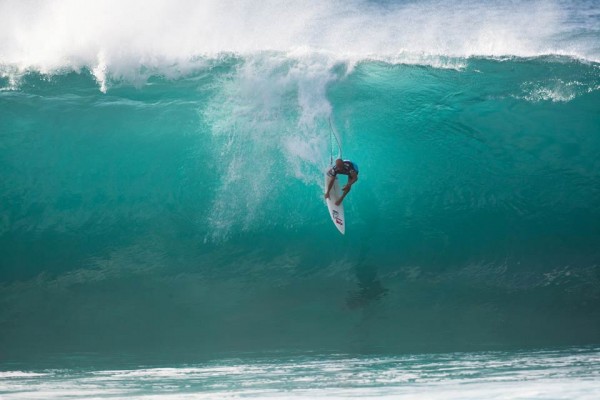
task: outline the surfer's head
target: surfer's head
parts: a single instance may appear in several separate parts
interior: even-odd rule
[[[337,158],[339,159],[336,159],[335,163],[337,168],[339,169],[343,169],[344,168],[344,164],[342,159],[341,158]]]

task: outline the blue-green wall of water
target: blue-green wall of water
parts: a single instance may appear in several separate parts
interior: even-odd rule
[[[565,58],[467,59],[459,69],[366,62],[325,66],[270,53],[248,58],[231,57],[209,62],[186,76],[173,79],[157,76],[140,85],[114,80],[104,94],[88,70],[50,75],[28,72],[16,84],[7,77],[0,81],[0,215],[0,350],[15,357],[51,351],[116,351],[143,352],[193,349],[200,352],[310,349],[384,352],[534,345],[595,343],[599,340],[600,184],[600,73],[597,65]],[[347,236],[339,235],[329,221],[322,199],[322,172],[330,160],[330,119],[341,137],[344,156],[360,164],[360,179],[346,200]]]

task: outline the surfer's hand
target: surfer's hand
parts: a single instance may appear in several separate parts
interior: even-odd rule
[[[328,191],[326,194],[325,192],[325,199],[329,199],[330,196]]]
[[[342,200],[341,198],[340,200],[336,201],[335,204],[337,206],[339,206],[341,204]]]
[[[345,185],[342,189],[342,191],[346,193],[350,191],[350,185]]]

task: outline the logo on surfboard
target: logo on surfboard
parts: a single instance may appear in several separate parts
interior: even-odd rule
[[[339,214],[338,211],[334,210],[332,212],[332,216],[336,223],[340,225],[343,225],[343,220],[339,218]]]

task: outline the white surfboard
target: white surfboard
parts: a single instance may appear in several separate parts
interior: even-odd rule
[[[335,181],[330,192],[329,199],[326,199],[326,201],[330,216],[334,224],[341,234],[345,234],[345,223],[343,203],[338,206],[334,204],[341,196],[341,191],[337,177],[329,177],[325,172],[325,191],[326,191],[331,179],[335,179]]]

